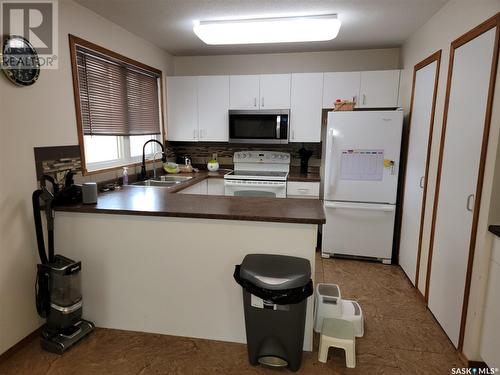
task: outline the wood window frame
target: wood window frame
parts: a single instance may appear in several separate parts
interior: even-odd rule
[[[79,89],[77,59],[77,46],[81,46],[106,56],[124,63],[155,74],[159,76],[160,102],[160,127],[162,143],[164,142],[166,136],[165,127],[165,120],[164,83],[163,72],[159,69],[150,66],[93,43],[71,34],[69,34],[69,43],[71,63],[74,99],[75,105],[78,140],[80,149],[81,169],[83,175],[89,175],[121,169],[123,166],[112,167],[98,170],[88,171],[86,163],[84,141],[82,114]],[[131,163],[126,166],[135,166],[141,163]]]

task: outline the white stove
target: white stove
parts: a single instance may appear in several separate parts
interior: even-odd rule
[[[290,167],[290,153],[267,151],[246,151],[244,152],[236,152],[233,157],[234,165],[234,171],[229,173],[224,176],[225,182],[225,195],[232,196],[258,196],[265,197],[286,198],[287,179]]]

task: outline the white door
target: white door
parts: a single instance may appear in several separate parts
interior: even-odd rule
[[[323,73],[298,73],[291,76],[291,99],[290,122],[290,142],[321,142],[321,136],[322,104],[323,77]]]
[[[430,139],[430,131],[436,74],[437,60],[416,71],[415,77],[410,130],[405,180],[404,199],[402,214],[401,232],[399,254],[399,263],[411,281],[415,285],[417,259],[421,221],[422,204],[425,182],[427,155]]]
[[[334,104],[337,99],[353,101],[357,103],[358,102],[361,74],[360,72],[329,72],[324,74],[323,104],[323,108],[333,108]]]
[[[260,109],[290,109],[290,90],[291,74],[266,74],[260,76]]]
[[[197,99],[197,77],[191,76],[187,77],[167,77],[167,139],[171,141],[198,141],[198,124]]]
[[[259,109],[259,82],[260,78],[259,75],[235,75],[230,77],[230,109]]]
[[[198,76],[198,115],[199,137],[199,141],[211,141],[228,142],[228,132],[229,86],[229,76]]]
[[[322,253],[331,254],[340,254],[369,257],[381,259],[390,260],[392,255],[393,232],[395,213],[395,205],[339,202],[335,202],[325,201],[324,204],[326,216],[326,223],[323,227]]]
[[[357,111],[355,112],[329,112],[328,117],[328,125],[325,163],[324,200],[359,202],[368,202],[394,204],[396,199],[403,115],[403,111]],[[392,160],[393,165],[389,165]]]
[[[361,72],[360,95],[358,102],[358,106],[364,108],[389,107],[398,107],[398,101],[400,71],[398,70],[388,70],[384,71],[369,71]]]
[[[446,132],[442,154],[441,176],[435,223],[430,282],[428,293],[428,306],[453,343],[458,347],[467,269],[473,217],[474,197],[476,189],[482,144],[496,28],[493,28],[459,47],[455,51],[449,98]]]

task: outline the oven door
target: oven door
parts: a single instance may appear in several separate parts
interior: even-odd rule
[[[288,143],[289,110],[257,111],[230,110],[229,113],[229,142],[236,143],[255,143],[278,144],[284,144]]]
[[[282,198],[286,198],[286,181],[269,181],[247,180],[225,180],[225,196],[255,196],[259,197]]]

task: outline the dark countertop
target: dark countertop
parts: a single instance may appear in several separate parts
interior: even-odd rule
[[[288,177],[288,181],[297,182],[319,182],[321,181],[320,176],[319,174],[313,173],[306,173],[294,172],[290,172]]]
[[[97,205],[87,205],[81,204],[56,207],[56,211],[73,212],[136,215],[217,219],[312,224],[322,224],[326,222],[323,206],[321,200],[299,199],[289,198],[285,199],[252,197],[239,197],[180,194],[175,193],[207,178],[222,178],[227,171],[222,171],[213,173],[204,171],[195,174],[193,179],[171,188],[153,187],[126,186],[119,190],[99,194]]]
[[[489,231],[499,237],[500,237],[500,225],[490,225],[489,227]]]

